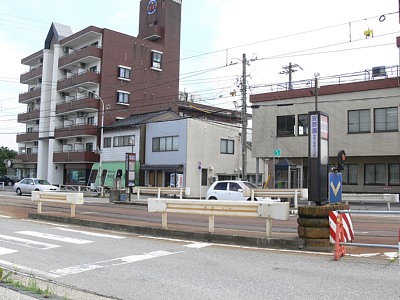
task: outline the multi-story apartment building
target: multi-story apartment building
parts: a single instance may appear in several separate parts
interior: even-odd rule
[[[392,67],[378,67],[358,73],[319,78],[320,86],[315,94],[315,79],[293,83],[294,89],[281,90],[282,85],[270,86],[275,91],[251,96],[250,100],[255,108],[253,112],[253,158],[267,158],[276,162],[269,164],[270,173],[275,175],[273,182],[282,186],[292,185],[307,187],[309,135],[308,112],[316,110],[327,113],[329,118],[329,162],[332,166],[337,164],[337,154],[339,150],[345,150],[347,157],[343,174],[343,192],[400,193],[400,135],[399,131],[400,75],[398,66]],[[283,160],[286,169],[281,165],[275,166]]]
[[[91,26],[73,34],[69,26],[53,23],[44,42],[44,48],[22,59],[22,64],[29,67],[29,71],[21,75],[20,82],[27,85],[28,91],[19,95],[19,102],[27,105],[27,112],[18,115],[18,122],[26,123],[26,132],[18,135],[19,153],[17,158],[22,164],[20,177],[35,175],[47,179],[55,184],[68,184],[84,178],[88,178],[93,163],[99,162],[103,144],[103,128],[109,124],[132,115],[167,109],[178,112],[181,9],[181,0],[140,0],[139,35],[135,37],[107,29]]]

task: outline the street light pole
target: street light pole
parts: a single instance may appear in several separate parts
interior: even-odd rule
[[[104,126],[104,125],[105,105],[103,99],[96,93],[85,88],[81,87],[78,88],[81,90],[83,90],[93,94],[94,95],[100,100],[102,105],[101,118],[101,125],[100,142],[100,146],[99,153],[100,151],[99,165],[99,169],[100,179],[102,175],[102,156],[103,144]],[[99,185],[101,185],[101,178],[100,181]],[[95,177],[98,178],[98,177],[99,176]]]
[[[246,64],[247,66],[246,54],[243,54],[242,64],[243,68],[242,81],[242,131],[242,180],[247,180],[247,174],[246,170],[247,164],[247,117],[246,96]]]

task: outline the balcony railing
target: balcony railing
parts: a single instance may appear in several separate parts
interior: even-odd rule
[[[17,138],[16,139],[17,143],[27,142],[32,141],[37,141],[39,138],[39,132],[26,132],[28,133],[23,133],[17,134]]]
[[[68,151],[66,152],[54,152],[53,155],[53,162],[59,163],[78,162],[99,162],[100,160],[100,155],[94,152],[90,151]]]
[[[60,139],[77,136],[97,136],[98,129],[97,125],[87,124],[76,124],[78,125],[74,125],[66,127],[56,128],[54,134],[56,139]]]
[[[56,109],[56,114],[64,114],[72,111],[89,110],[87,109],[99,110],[100,108],[100,100],[96,98],[90,97],[83,97],[85,98],[81,98],[64,103],[57,104]]]
[[[37,99],[35,98],[40,98],[41,94],[41,88],[39,87],[37,88],[35,88],[27,92],[19,94],[19,101],[20,103],[24,103],[30,100]]]
[[[100,73],[96,72],[86,71],[80,73],[64,79],[59,80],[57,84],[57,90],[61,91],[72,87],[75,86],[86,83],[94,83],[99,84],[100,82]]]
[[[89,63],[95,60],[97,60],[101,58],[102,54],[102,49],[96,46],[89,46],[87,47],[76,50],[69,54],[59,58],[59,67],[63,68],[62,67],[73,64],[73,63],[78,62]]]
[[[28,81],[35,79],[36,79],[42,76],[43,68],[43,66],[39,66],[27,72],[20,75],[20,83],[28,83]]]
[[[20,123],[24,123],[26,122],[40,119],[40,110],[34,110],[32,111],[18,114],[17,121]]]
[[[37,154],[18,154],[17,156],[16,154],[16,159],[18,159],[22,161],[24,163],[37,163]]]

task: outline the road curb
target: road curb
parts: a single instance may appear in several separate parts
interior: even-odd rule
[[[148,235],[169,238],[192,240],[215,243],[258,247],[294,250],[298,250],[304,248],[304,241],[300,238],[294,238],[288,239],[280,238],[250,237],[235,235],[226,235],[204,232],[194,232],[179,230],[175,230],[152,227],[147,227],[123,224],[119,224],[89,220],[85,220],[73,218],[30,213],[28,218],[55,222],[90,227],[119,231],[130,232],[138,234]]]

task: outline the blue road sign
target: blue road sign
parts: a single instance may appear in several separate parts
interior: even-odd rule
[[[336,173],[330,172],[329,175],[329,193],[328,197],[329,199],[329,203],[334,203],[341,202],[342,198],[342,173]]]

